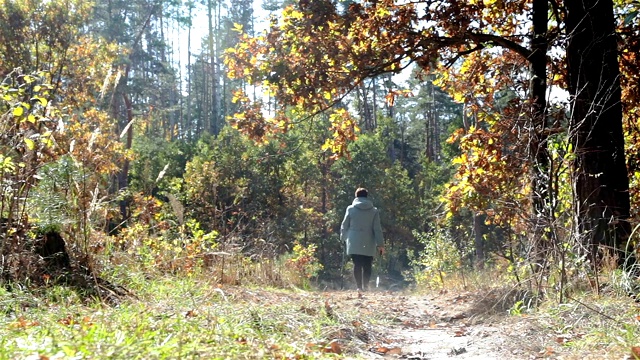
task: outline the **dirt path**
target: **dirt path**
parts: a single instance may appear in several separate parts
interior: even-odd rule
[[[366,326],[362,325],[361,343],[355,345],[360,357],[375,359],[395,358],[420,360],[425,359],[516,359],[559,358],[558,350],[554,342],[534,319],[522,316],[508,316],[507,310],[499,307],[501,303],[506,303],[496,295],[490,294],[469,293],[426,295],[404,295],[400,293],[377,291],[367,292],[360,298],[356,292],[329,292],[324,294],[336,308],[355,306],[359,308],[363,319],[374,316],[384,322]]]

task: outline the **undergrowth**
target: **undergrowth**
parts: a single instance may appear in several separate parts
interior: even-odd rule
[[[329,293],[315,292],[311,280],[320,269],[313,246],[297,244],[290,253],[275,259],[254,259],[238,253],[222,251],[214,241],[201,234],[191,239],[165,244],[149,242],[136,244],[137,236],[131,235],[120,243],[107,245],[98,238],[90,245],[96,249],[90,263],[97,276],[105,281],[126,288],[129,295],[107,304],[102,298],[91,298],[80,289],[52,281],[40,287],[28,287],[5,283],[0,290],[0,359],[176,359],[181,358],[232,359],[311,359],[367,357],[360,352],[375,343],[374,328],[384,328],[393,318],[393,314],[372,313],[370,309],[337,305]],[[495,262],[485,269],[473,270],[456,261],[452,252],[438,246],[437,258],[418,258],[413,276],[416,281],[412,296],[418,297],[422,294],[473,293],[478,302],[476,308],[487,313],[502,315],[503,319],[537,321],[547,342],[538,356],[552,359],[561,352],[563,358],[618,358],[640,344],[640,307],[629,295],[638,293],[640,281],[629,273],[614,269],[602,270],[595,282],[592,274],[579,268],[559,282],[560,277],[552,272],[544,280],[521,269],[510,269],[507,262]],[[353,304],[360,304],[358,298],[350,298]],[[385,310],[393,308],[392,304],[384,303]]]
[[[191,276],[164,276],[152,279],[133,276],[129,278],[129,289],[137,297],[125,300],[117,306],[111,307],[82,298],[72,290],[59,285],[33,291],[17,288],[0,291],[0,358],[78,359],[83,358],[135,359],[199,358],[216,359],[253,359],[270,358],[295,359],[334,358],[350,349],[343,332],[352,327],[356,314],[347,312],[334,313],[331,302],[291,291],[277,290],[264,291],[257,288],[222,286],[212,281],[204,273]]]
[[[485,315],[490,316],[502,314],[507,317],[505,321],[516,321],[523,320],[536,323],[542,337],[546,340],[537,356],[541,358],[584,359],[640,359],[640,292],[640,279],[636,268],[624,271],[615,266],[605,267],[595,276],[588,267],[579,268],[565,278],[562,284],[557,280],[560,276],[552,273],[560,270],[551,268],[548,275],[544,277],[534,274],[522,276],[517,280],[496,262],[491,268],[477,270],[454,267],[443,273],[432,273],[425,278],[424,271],[417,276],[416,293],[475,293]]]

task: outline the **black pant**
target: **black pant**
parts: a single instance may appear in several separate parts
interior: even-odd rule
[[[372,256],[360,255],[353,254],[351,255],[354,265],[354,275],[358,289],[368,289],[368,283],[369,283],[372,271],[372,264],[373,258]]]

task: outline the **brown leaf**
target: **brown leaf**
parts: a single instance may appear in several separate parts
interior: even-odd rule
[[[539,352],[540,355],[546,356],[550,356],[554,354],[555,353],[553,349],[554,348],[548,347]]]
[[[461,329],[456,330],[454,334],[454,337],[460,337],[465,336],[467,335],[467,331],[466,328],[459,328]]]
[[[397,355],[402,354],[402,351],[400,347],[392,347],[380,346],[374,350],[376,351],[374,352],[385,355]]]
[[[58,320],[58,321],[60,324],[68,326],[72,325],[75,323],[74,319],[70,316],[66,316],[68,317]]]
[[[22,317],[19,317],[19,318],[10,324],[9,323],[9,327],[14,328],[19,328],[24,329],[39,325],[39,322],[35,321],[28,321]]]
[[[335,340],[331,342],[324,348],[324,351],[325,353],[342,354],[342,352],[340,344],[336,341]]]
[[[640,359],[640,346],[633,346],[635,347],[631,347],[631,355],[633,359]]]

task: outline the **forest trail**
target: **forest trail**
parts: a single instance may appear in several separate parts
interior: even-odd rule
[[[540,317],[508,313],[515,302],[515,296],[496,291],[450,292],[420,294],[374,289],[361,295],[353,290],[304,291],[283,293],[264,290],[245,290],[234,296],[251,304],[291,304],[306,313],[323,314],[336,319],[337,327],[324,330],[326,342],[339,344],[335,347],[346,359],[410,359],[414,360],[453,359],[467,360],[472,359],[596,359],[601,357],[572,356],[569,349],[562,344]]]
[[[463,292],[420,295],[373,290],[360,296],[354,291],[339,291],[322,293],[338,311],[344,307],[357,307],[365,324],[368,316],[386,320],[379,324],[366,326],[361,324],[363,330],[359,337],[362,342],[358,350],[360,357],[375,359],[395,358],[420,360],[427,359],[516,359],[555,358],[556,352],[552,337],[547,336],[535,319],[524,316],[509,316],[508,311],[500,306],[505,303],[504,295]]]

